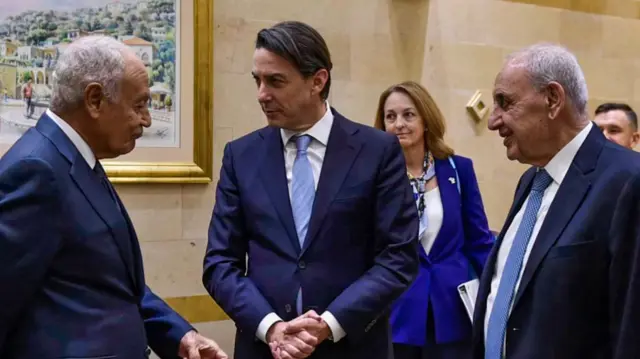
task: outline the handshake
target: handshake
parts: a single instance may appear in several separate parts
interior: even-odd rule
[[[268,330],[266,338],[271,350],[274,359],[301,359],[306,358],[312,354],[316,347],[331,335],[331,331],[327,323],[314,311],[311,310],[303,315],[289,322],[277,322]]]

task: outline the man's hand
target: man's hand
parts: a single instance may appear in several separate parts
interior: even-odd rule
[[[331,330],[327,323],[313,310],[310,311],[288,323],[287,329],[284,333],[292,335],[300,332],[305,331],[317,338],[317,342],[316,346],[318,345],[328,338],[331,334]]]
[[[228,357],[219,347],[216,342],[201,335],[193,330],[186,333],[180,341],[179,352],[178,354],[180,358],[187,359],[228,359]]]
[[[269,344],[272,354],[275,359],[301,359],[306,358],[312,354],[318,342],[317,338],[313,336],[303,329],[294,331],[289,328],[291,322],[277,322],[271,327],[267,333],[266,339]],[[307,318],[307,325],[311,325],[315,319]]]
[[[272,327],[267,334],[267,340],[273,355],[275,359],[302,359],[307,357],[312,354],[316,347],[330,336],[331,331],[326,322],[314,311],[309,311],[303,315],[287,323],[279,322]]]

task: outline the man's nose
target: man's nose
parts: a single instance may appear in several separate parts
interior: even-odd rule
[[[489,130],[494,131],[498,129],[500,124],[500,118],[497,114],[495,110],[490,113],[490,114],[489,118],[487,122],[487,126]]]
[[[257,97],[258,101],[261,102],[267,102],[271,99],[271,95],[264,84],[260,84],[258,88]]]
[[[147,113],[142,116],[141,115],[142,121],[142,126],[147,128],[151,126],[152,120],[152,119],[151,115],[147,112]]]

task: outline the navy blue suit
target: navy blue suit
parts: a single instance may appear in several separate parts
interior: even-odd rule
[[[299,287],[304,288],[304,312],[313,309],[320,315],[326,310],[332,313],[346,332],[346,337],[336,343],[326,340],[310,358],[353,359],[388,359],[391,355],[390,332],[388,317],[390,305],[410,284],[418,271],[418,217],[406,171],[403,154],[396,138],[379,130],[349,121],[333,110],[334,120],[328,141],[306,240],[301,249],[296,234],[288,192],[282,141],[279,128],[267,127],[226,144],[209,233],[209,241],[205,259],[203,280],[208,291],[237,325],[235,359],[271,358],[268,346],[255,337],[260,320],[273,311],[286,321],[297,318],[295,299]]]
[[[506,342],[506,359],[623,359],[640,358],[640,283],[640,155],[606,140],[600,130],[594,125],[576,155],[549,209],[526,264],[507,325]],[[513,204],[498,240],[490,255],[482,276],[475,310],[473,335],[475,359],[484,358],[486,300],[489,294],[499,247],[508,228],[530,192],[535,171],[533,167],[524,173],[517,187]]]
[[[149,290],[145,283],[139,245],[134,229],[122,203],[117,204],[70,140],[50,118],[45,115],[16,142],[0,161],[0,281],[2,285],[0,304],[0,357],[5,359],[88,358],[146,358],[148,344],[161,358],[177,358],[179,341],[192,327]]]
[[[395,303],[391,317],[394,343],[422,346],[427,338],[427,314],[430,306],[432,311],[431,324],[435,333],[429,333],[429,337],[435,339],[435,343],[447,343],[471,340],[471,322],[466,312],[458,293],[457,286],[471,279],[474,273],[482,273],[486,259],[493,245],[493,236],[489,229],[479,188],[471,160],[460,156],[454,156],[455,170],[447,159],[435,159],[436,173],[444,215],[441,228],[437,235],[429,254],[420,247],[420,271],[418,277],[411,286]],[[460,179],[460,193],[455,182]]]

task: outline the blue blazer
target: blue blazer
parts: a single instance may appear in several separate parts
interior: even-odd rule
[[[147,356],[147,344],[163,358],[177,358],[179,341],[192,327],[174,312],[145,285],[142,261],[138,240],[130,220],[120,201],[121,212],[108,192],[64,132],[45,113],[34,128],[29,129],[0,160],[0,282],[3,288],[0,293],[0,357],[6,359],[81,358],[143,358]]]
[[[447,160],[435,159],[436,173],[444,213],[442,226],[428,255],[420,245],[420,270],[417,278],[411,286],[394,304],[391,317],[394,343],[420,346],[425,345],[428,307],[432,307],[436,343],[447,343],[471,338],[471,323],[462,303],[457,290],[458,285],[471,279],[470,273],[481,273],[488,255],[493,245],[493,236],[489,229],[477,181],[471,159],[454,155],[453,160],[456,168]]]
[[[267,314],[274,312],[286,321],[296,318],[296,297],[299,287],[303,288],[303,312],[313,309],[320,315],[327,310],[333,314],[346,332],[346,337],[336,343],[326,340],[316,350],[313,357],[320,359],[387,359],[391,353],[390,330],[388,324],[388,307],[408,287],[418,271],[418,218],[401,148],[396,138],[374,128],[351,122],[332,109],[334,116],[306,240],[301,248],[296,234],[286,179],[283,144],[279,128],[267,127],[226,144],[209,233],[209,239],[204,265],[203,282],[210,294],[233,320],[237,329],[234,359],[272,358],[268,346],[255,337],[258,325]]]
[[[640,266],[640,155],[607,140],[594,124],[571,164],[556,194],[538,234],[523,272],[507,323],[506,358],[619,359],[640,358]],[[499,248],[505,234],[529,194],[536,168],[530,168],[522,176],[516,189],[513,204],[482,275],[475,309],[473,336],[473,359],[484,359],[486,301],[489,294]]]

